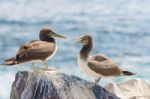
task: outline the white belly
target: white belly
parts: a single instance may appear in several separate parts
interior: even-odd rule
[[[95,78],[101,77],[103,76],[99,74],[90,69],[87,65],[87,61],[85,61],[79,58],[81,57],[78,57],[78,58],[78,62],[80,69],[90,76],[94,77]]]

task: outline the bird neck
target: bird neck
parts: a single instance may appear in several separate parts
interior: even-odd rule
[[[40,38],[40,40],[50,42],[56,43],[56,42],[54,38],[46,35],[41,35]]]
[[[93,47],[93,44],[91,40],[89,43],[83,45],[83,46],[80,52],[80,58],[83,60],[87,60],[91,51]]]

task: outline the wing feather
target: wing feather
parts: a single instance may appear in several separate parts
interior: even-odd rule
[[[16,60],[19,61],[25,61],[36,60],[41,59],[39,60],[43,59],[44,60],[54,52],[55,48],[55,44],[47,42],[42,41],[38,41],[34,40],[34,41],[29,42],[21,46],[21,47],[16,56]]]
[[[106,55],[102,54],[96,54],[98,55],[91,56],[90,55],[89,60],[95,60],[101,62],[109,59]]]
[[[111,60],[110,59],[106,59],[108,60],[105,60],[101,62],[100,62],[96,60],[88,61],[88,64],[89,68],[90,68],[97,73],[98,73],[104,76],[113,76],[111,75],[116,76],[117,76],[121,74],[122,72],[122,71],[118,66],[118,65]]]

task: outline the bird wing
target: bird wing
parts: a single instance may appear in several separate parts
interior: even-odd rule
[[[117,76],[121,74],[122,74],[122,70],[118,67],[119,66],[112,61],[113,60],[108,59],[107,60],[100,62],[96,60],[94,60],[88,61],[88,65],[90,69],[91,69],[97,73],[102,75],[105,76]]]
[[[95,61],[101,62],[109,59],[106,55],[102,54],[96,54],[98,55],[90,56],[88,60],[92,61],[93,60],[97,60]]]
[[[25,61],[36,60],[41,59],[39,60],[43,59],[44,60],[54,52],[55,48],[55,44],[53,43],[42,41],[35,40],[30,42],[29,42],[21,46],[19,51],[18,52],[16,56],[16,60],[19,61]]]

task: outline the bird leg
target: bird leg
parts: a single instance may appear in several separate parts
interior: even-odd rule
[[[101,78],[102,77],[99,77],[95,79],[95,83],[98,84]]]
[[[32,68],[33,72],[39,72],[41,70],[37,67],[35,67],[35,63],[32,63]]]
[[[44,65],[45,63],[44,68],[41,68],[41,70],[48,71],[48,65],[47,61],[44,61]]]
[[[35,65],[36,64],[32,63],[32,70],[35,71],[36,70]]]
[[[54,68],[50,68],[49,70],[48,66],[48,62],[46,61],[45,60],[45,64],[44,68],[41,69],[43,70],[48,71],[57,70]]]
[[[48,62],[46,60],[45,63],[44,69],[47,70],[48,70]]]

